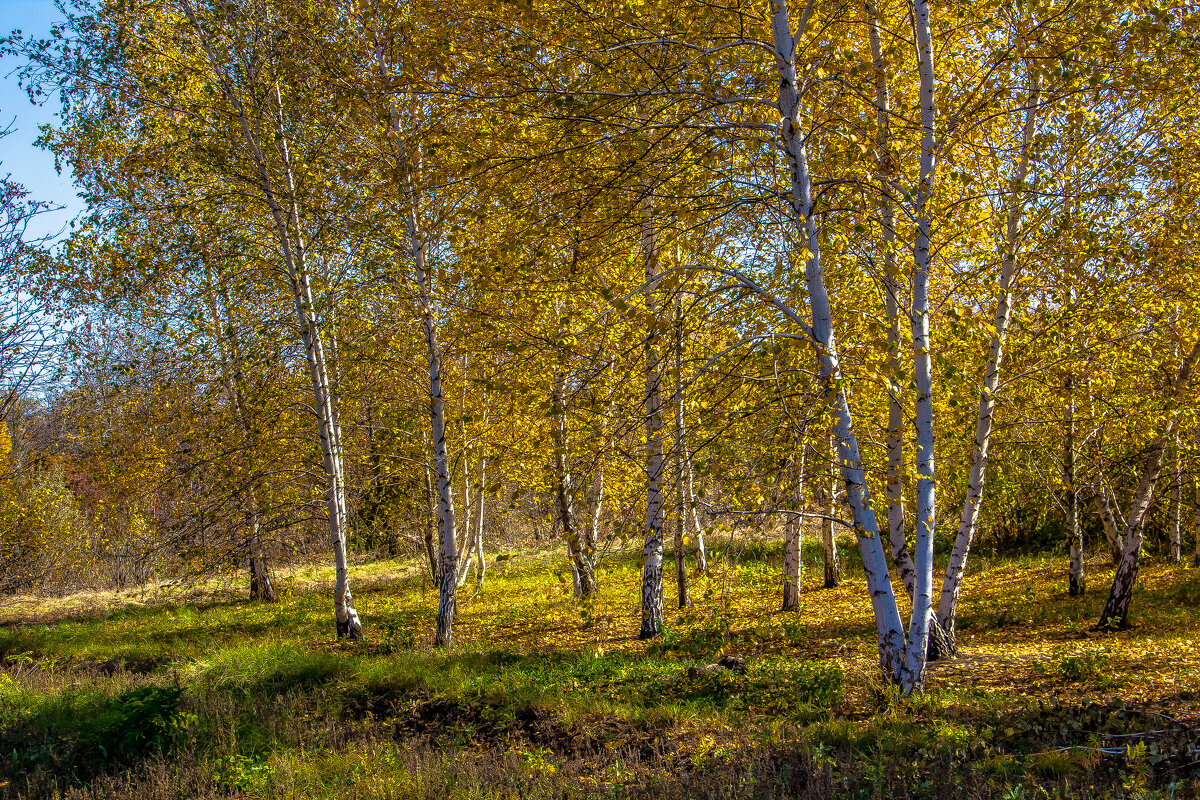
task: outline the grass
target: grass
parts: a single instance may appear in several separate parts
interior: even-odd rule
[[[960,622],[961,658],[930,666],[926,693],[904,700],[880,679],[873,666],[874,632],[862,576],[849,565],[843,586],[826,591],[808,554],[802,609],[780,614],[780,544],[769,537],[745,546],[714,542],[713,570],[693,582],[694,609],[668,612],[666,634],[650,644],[637,640],[639,567],[634,552],[611,553],[599,574],[603,595],[589,605],[575,601],[558,551],[526,553],[491,565],[485,586],[462,592],[452,650],[431,648],[436,595],[416,560],[364,562],[351,575],[368,639],[357,645],[333,640],[329,569],[313,564],[279,576],[282,600],[272,605],[245,601],[226,580],[190,596],[103,597],[91,614],[80,612],[78,599],[10,604],[0,632],[0,797],[727,797],[1192,797],[1199,792],[1195,726],[1200,714],[1199,571],[1150,562],[1142,570],[1134,627],[1118,634],[1093,633],[1104,593],[1068,598],[1062,558],[1034,557],[976,560],[964,589]],[[727,652],[746,658],[747,670],[687,678],[687,667],[711,663]],[[1088,585],[1104,587],[1110,568],[1094,562]]]

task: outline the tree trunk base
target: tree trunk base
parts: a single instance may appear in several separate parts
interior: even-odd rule
[[[931,618],[927,650],[927,662],[932,662],[952,659],[958,655],[956,639],[954,634],[946,630],[935,616]]]
[[[351,641],[362,641],[364,637],[361,623],[356,614],[352,614],[346,621],[338,621],[336,625],[337,631],[337,638],[341,639],[345,638]]]
[[[250,588],[250,599],[265,602],[275,602],[277,598],[268,572],[264,565],[252,558],[250,568],[251,575]]]
[[[662,632],[662,625],[661,620],[655,619],[643,623],[638,636],[639,640],[648,640],[658,637]]]

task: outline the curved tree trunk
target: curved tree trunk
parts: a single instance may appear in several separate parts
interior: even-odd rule
[[[1128,626],[1128,613],[1138,575],[1145,523],[1152,499],[1154,488],[1160,476],[1167,442],[1172,438],[1177,422],[1177,411],[1173,411],[1163,433],[1150,444],[1143,458],[1141,480],[1125,522],[1124,543],[1121,560],[1118,565],[1111,590],[1097,625],[1097,629],[1118,629]],[[1195,362],[1200,356],[1200,341],[1197,341],[1183,362],[1171,386],[1172,392],[1167,401],[1175,400],[1189,382]]]
[[[595,546],[593,542],[583,541],[580,537],[574,502],[574,482],[566,423],[565,377],[557,372],[552,379],[551,390],[552,421],[551,430],[554,463],[555,497],[558,519],[571,563],[575,595],[583,600],[593,597],[597,590],[594,561]]]
[[[183,7],[189,21],[198,34],[209,65],[218,76],[221,90],[237,118],[240,131],[257,173],[255,179],[270,213],[293,296],[297,321],[305,351],[318,423],[318,434],[325,468],[328,523],[335,564],[334,608],[337,636],[362,639],[362,629],[349,588],[345,541],[347,516],[340,434],[323,343],[318,325],[309,269],[283,116],[282,100],[278,85],[274,87],[276,142],[280,154],[285,194],[280,196],[263,148],[266,138],[261,126],[268,109],[257,105],[254,116],[233,90],[235,84],[215,54],[190,2],[184,0]]]
[[[1098,624],[1099,629],[1117,629],[1126,627],[1128,623],[1128,611],[1138,576],[1145,523],[1151,503],[1154,487],[1160,477],[1166,442],[1165,437],[1159,437],[1149,447],[1143,459],[1141,480],[1125,524],[1123,556],[1117,568],[1111,590]],[[1167,434],[1174,425],[1173,420]]]
[[[1019,266],[1018,258],[1026,198],[1024,187],[1027,178],[1036,127],[1036,112],[1040,90],[1040,79],[1033,74],[1028,92],[1020,155],[1017,164],[1008,205],[999,289],[989,356],[979,400],[971,465],[966,494],[957,532],[939,598],[937,619],[946,647],[945,656],[958,652],[955,626],[959,596],[970,549],[976,532],[983,495],[992,429],[994,425],[995,395],[999,387],[1008,329],[1011,323],[1013,294]]]
[[[772,35],[779,81],[780,134],[787,156],[791,188],[790,201],[805,253],[805,277],[812,313],[811,332],[818,361],[819,377],[834,420],[839,464],[855,526],[866,579],[877,626],[879,663],[886,675],[909,690],[917,686],[905,673],[905,633],[888,573],[888,558],[880,542],[878,523],[871,505],[852,417],[842,379],[830,300],[825,281],[817,227],[813,215],[812,184],[810,179],[805,139],[800,121],[799,90],[796,67],[796,39],[791,30],[786,0],[773,0]],[[806,24],[806,18],[797,27],[802,32]]]

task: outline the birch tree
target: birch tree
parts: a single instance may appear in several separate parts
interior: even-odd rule
[[[886,487],[889,543],[893,559],[909,598],[913,596],[915,585],[915,570],[907,542],[904,505],[904,412],[901,383],[901,301],[893,195],[896,191],[896,166],[891,133],[892,108],[887,64],[883,50],[879,12],[875,0],[866,0],[865,6],[874,75],[877,164],[876,170],[878,211],[880,223],[880,244],[882,252],[886,315],[888,322],[887,346],[890,381],[886,439],[887,457]],[[836,585],[837,577],[831,585],[831,570],[827,556],[826,586]]]
[[[656,294],[656,283],[659,273],[658,233],[656,229],[651,182],[643,179],[639,210],[641,218],[640,247],[648,290],[645,294],[648,327],[644,341],[645,365],[644,415],[645,423],[645,442],[646,514],[644,527],[643,572],[641,592],[641,623],[639,639],[653,638],[661,633],[663,621],[662,577],[663,569],[663,538],[665,515],[664,475],[665,469],[661,388],[663,355],[658,331],[660,310]]]
[[[1102,629],[1118,629],[1128,626],[1129,608],[1137,581],[1146,520],[1150,510],[1155,486],[1160,478],[1166,451],[1178,424],[1178,410],[1172,410],[1162,431],[1149,443],[1141,460],[1139,482],[1124,523],[1122,558],[1115,572],[1113,584],[1097,625]],[[1179,396],[1188,386],[1197,360],[1200,356],[1200,341],[1197,341],[1182,361],[1168,387],[1165,399],[1168,403]]]
[[[1029,195],[1027,188],[1031,166],[1041,91],[1041,77],[1033,67],[1027,67],[1027,86],[1024,102],[1024,115],[1017,152],[1014,159],[1014,173],[1007,191],[1004,235],[1000,248],[1000,272],[997,301],[986,369],[980,392],[969,477],[958,527],[939,598],[937,617],[951,655],[956,651],[955,625],[959,595],[970,549],[976,535],[985,482],[996,405],[1008,332],[1012,319],[1013,297],[1020,270],[1024,217]]]
[[[772,36],[780,87],[778,105],[781,116],[780,132],[787,159],[790,185],[789,200],[805,255],[805,278],[812,316],[810,332],[817,353],[820,379],[833,416],[838,459],[855,528],[876,620],[881,668],[908,692],[922,685],[926,641],[919,641],[920,655],[910,663],[906,656],[906,637],[887,569],[887,559],[880,540],[879,530],[867,490],[858,441],[842,379],[833,322],[833,316],[820,255],[820,243],[816,223],[806,141],[801,119],[801,91],[796,66],[797,41],[804,34],[813,7],[809,4],[794,31],[785,0],[772,0]],[[927,635],[927,621],[931,608],[914,610],[914,639]],[[927,6],[923,6],[918,24],[928,37]]]
[[[594,557],[596,546],[595,537],[595,526],[589,518],[590,528],[582,536],[575,505],[575,492],[572,462],[566,419],[567,415],[566,380],[563,373],[557,373],[551,381],[551,436],[553,447],[554,472],[555,484],[554,491],[558,517],[571,561],[573,580],[577,596],[586,599],[593,597],[597,590]]]
[[[458,549],[450,458],[446,438],[446,420],[443,390],[443,359],[439,336],[439,320],[434,295],[434,283],[429,261],[430,239],[419,218],[421,199],[399,107],[396,98],[388,91],[387,141],[400,184],[404,225],[407,233],[419,314],[428,353],[428,375],[431,436],[441,532],[441,587],[434,646],[447,647],[451,646],[456,608],[458,581]],[[387,90],[393,86],[393,73],[387,57],[387,48],[396,44],[375,32],[373,45],[380,84]]]
[[[181,2],[213,77],[231,112],[256,173],[257,188],[270,214],[293,297],[297,323],[305,350],[327,480],[326,495],[328,523],[335,564],[334,609],[338,636],[362,639],[362,628],[350,593],[346,552],[347,514],[341,431],[332,391],[325,342],[320,329],[310,267],[287,132],[282,91],[277,81],[272,89],[258,86],[253,94],[240,94],[234,71],[217,52],[213,36],[202,23],[190,0]],[[278,148],[277,178],[267,157],[268,135]]]

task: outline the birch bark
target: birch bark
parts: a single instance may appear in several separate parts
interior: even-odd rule
[[[659,345],[660,312],[655,283],[659,273],[659,255],[650,180],[644,176],[642,182],[642,197],[639,204],[641,216],[641,245],[647,289],[646,296],[648,323],[644,345],[645,359],[645,394],[644,399],[646,442],[645,474],[646,478],[647,504],[644,532],[643,567],[640,638],[645,640],[661,634],[664,613],[662,590],[664,507],[663,477],[664,469],[662,430],[663,426],[661,392],[662,357]]]
[[[703,575],[707,573],[707,559],[704,530],[699,515],[697,494],[694,487],[694,472],[687,438],[685,434],[682,444],[687,476],[687,489],[690,512],[696,545],[697,573]]]
[[[1148,447],[1142,462],[1142,475],[1124,526],[1122,558],[1117,568],[1111,590],[1097,625],[1098,629],[1119,629],[1127,626],[1129,607],[1137,581],[1146,518],[1151,504],[1154,488],[1161,474],[1166,444],[1173,436],[1177,422],[1177,409],[1172,403],[1189,382],[1197,359],[1200,355],[1200,342],[1198,340],[1184,360],[1172,383],[1171,394],[1164,404],[1170,415],[1162,433]]]
[[[914,556],[915,578],[912,613],[908,636],[904,683],[914,686],[922,686],[927,655],[932,611],[932,573],[934,536],[936,524],[935,468],[932,371],[928,295],[931,253],[931,199],[936,167],[936,106],[932,38],[928,0],[913,0],[912,6],[918,64],[922,136],[919,179],[913,210],[916,223],[916,237],[914,249],[912,303],[912,346],[916,395],[915,404],[916,462],[917,481]]]
[[[1102,476],[1097,473],[1093,485],[1093,499],[1101,518],[1113,565],[1120,563],[1123,545],[1115,516],[1112,509],[1105,482]]]
[[[601,417],[599,429],[600,444],[593,465],[589,488],[584,494],[588,523],[583,543],[584,552],[592,569],[594,586],[594,571],[597,560],[597,548],[605,495],[605,478],[603,457],[607,447],[603,440],[606,435],[608,409],[606,408]]]
[[[975,536],[984,489],[991,434],[994,425],[995,395],[998,390],[1008,331],[1012,316],[1012,303],[1019,267],[1018,259],[1027,194],[1025,190],[1036,129],[1036,113],[1040,92],[1040,78],[1035,75],[1030,78],[1020,149],[1007,206],[1005,233],[1001,256],[1001,275],[988,361],[980,394],[967,492],[960,518],[959,525],[943,582],[938,607],[938,621],[951,656],[956,650],[955,623],[960,592],[969,552]]]
[[[433,484],[432,471],[428,462],[429,456],[426,452],[424,466],[425,490],[428,506],[424,538],[426,552],[429,563],[431,581],[436,586],[440,586],[441,578],[441,560],[439,554],[441,549],[440,518],[437,497]],[[435,529],[439,532],[436,542],[434,537]]]
[[[471,567],[474,555],[473,548],[472,506],[470,490],[470,464],[466,444],[465,421],[462,426],[463,458],[463,497],[462,526],[464,534],[458,547],[459,571],[457,585],[460,589],[465,582]]]
[[[791,492],[789,510],[796,512],[787,514],[785,521],[785,547],[783,569],[783,593],[781,610],[786,611],[799,607],[802,573],[801,567],[804,491],[805,451],[803,444],[803,433],[797,435],[793,453],[799,451],[799,461],[797,465],[794,454],[790,460],[788,474]]]
[[[894,213],[891,193],[894,189],[895,165],[891,152],[891,115],[890,92],[886,61],[883,52],[878,11],[874,0],[866,0],[865,6],[869,21],[868,29],[875,79],[875,96],[879,160],[876,170],[879,183],[878,208],[881,222],[885,291],[885,308],[889,324],[888,335],[889,403],[886,443],[887,456],[886,493],[888,504],[888,532],[892,558],[899,572],[907,594],[912,599],[915,583],[915,569],[907,543],[903,497],[903,437],[904,415],[902,392],[899,376],[903,373],[900,359],[901,339],[900,288]],[[829,567],[827,561],[826,586],[835,585],[829,583]]]
[[[566,425],[565,376],[561,373],[556,373],[552,380],[551,391],[552,417],[551,436],[553,449],[555,480],[555,500],[563,537],[567,544],[568,554],[571,561],[575,594],[582,599],[591,598],[596,592],[596,579],[593,559],[594,549],[580,538],[574,502],[574,485],[569,440]]]
[[[780,133],[788,163],[791,204],[805,252],[805,277],[812,313],[812,334],[819,364],[819,377],[832,412],[838,448],[838,459],[856,532],[877,627],[880,664],[885,673],[909,690],[916,685],[905,679],[905,636],[894,592],[888,575],[887,556],[881,543],[877,521],[871,506],[852,417],[844,389],[832,319],[832,310],[821,261],[817,227],[813,218],[812,189],[805,138],[800,123],[799,88],[795,62],[796,38],[792,33],[786,0],[772,0],[772,36],[780,87],[778,104],[781,114]],[[802,32],[807,22],[807,12],[797,29]]]
[[[835,516],[836,505],[838,469],[833,458],[835,451],[835,444],[831,437],[829,449],[831,468],[829,475],[829,483],[825,491],[827,508],[826,515],[821,521],[824,569],[824,584],[826,588],[833,588],[840,584],[841,578],[841,570],[840,559],[836,547],[832,517]],[[893,548],[893,558],[897,551]],[[903,525],[900,531],[903,535]]]
[[[485,518],[486,469],[487,463],[486,453],[481,443],[479,459],[479,471],[478,504],[474,537],[475,559],[477,570],[477,586],[482,586],[486,576],[487,566],[484,553],[483,542],[483,537]]]
[[[429,239],[418,218],[419,198],[412,166],[405,146],[399,112],[394,100],[388,99],[388,137],[400,175],[405,206],[405,221],[414,268],[420,316],[427,343],[431,428],[441,527],[441,549],[442,567],[440,597],[434,645],[438,647],[450,647],[452,640],[457,598],[458,559],[454,501],[446,432],[443,387],[443,360],[438,334],[438,322],[433,295],[433,280],[428,261]],[[374,44],[381,84],[386,88],[390,79],[382,39],[376,34]]]
[[[335,561],[334,609],[337,636],[362,639],[362,628],[350,593],[344,534],[347,521],[341,443],[322,337],[316,315],[311,280],[282,111],[282,97],[277,83],[274,89],[279,153],[284,181],[284,194],[278,192],[263,146],[265,140],[258,115],[253,116],[234,90],[232,81],[218,58],[189,0],[183,0],[183,9],[199,39],[209,66],[216,75],[220,90],[236,116],[243,141],[255,167],[255,179],[268,207],[293,295],[296,317],[304,348],[318,422],[318,432],[326,476],[326,500],[329,530]]]

